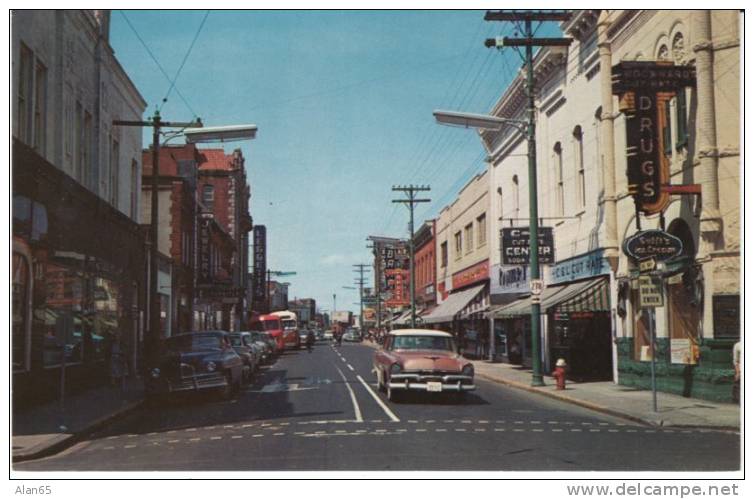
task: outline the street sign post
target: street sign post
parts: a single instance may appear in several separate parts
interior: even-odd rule
[[[664,306],[664,302],[662,290],[662,282],[650,276],[643,275],[639,277],[639,286],[640,308],[655,308]]]
[[[641,272],[651,271],[655,269],[656,267],[656,262],[654,258],[648,258],[648,259],[640,261],[639,264],[639,268]]]

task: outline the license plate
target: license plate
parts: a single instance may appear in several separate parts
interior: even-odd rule
[[[442,390],[442,383],[440,382],[428,382],[427,384],[427,388],[426,388],[428,392],[441,392]]]

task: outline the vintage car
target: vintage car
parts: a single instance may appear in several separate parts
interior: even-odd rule
[[[231,332],[229,336],[231,344],[236,353],[240,356],[244,363],[243,379],[246,383],[252,380],[253,374],[261,363],[261,353],[258,348],[253,345],[253,340],[251,336],[248,332]]]
[[[375,352],[373,359],[373,370],[376,374],[379,389],[386,391],[389,400],[394,401],[401,395],[411,391],[430,392],[453,392],[461,394],[475,390],[473,365],[464,359],[458,352],[452,335],[441,331],[417,329],[391,331],[384,340],[383,347]]]
[[[228,398],[241,387],[244,368],[243,359],[233,350],[228,333],[223,331],[204,331],[179,334],[168,338],[162,341],[159,354],[153,365],[148,366],[148,374],[145,385],[147,397],[153,400],[159,395],[179,392],[196,391],[215,389],[222,392],[223,397]]]

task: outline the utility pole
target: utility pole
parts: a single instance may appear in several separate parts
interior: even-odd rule
[[[524,38],[487,39],[484,45],[488,47],[525,47],[526,85],[528,101],[528,125],[527,129],[529,193],[529,220],[530,242],[529,246],[530,264],[530,283],[533,291],[535,281],[540,281],[538,233],[539,228],[536,159],[535,126],[535,98],[533,68],[533,47],[568,47],[572,40],[568,38],[534,38],[531,22],[564,21],[570,18],[570,13],[563,11],[508,11],[487,11],[484,18],[488,21],[505,21],[517,23],[523,21],[524,25]],[[532,374],[531,386],[544,386],[542,371],[540,340],[540,295],[532,293],[531,298]]]
[[[367,245],[367,249],[371,249],[374,257],[375,273],[375,287],[374,287],[377,304],[377,327],[378,333],[381,329],[381,303],[382,301],[381,290],[380,267],[378,255],[377,246],[374,242],[372,245]]]
[[[356,282],[359,287],[360,303],[359,301],[360,309],[360,326],[363,330],[363,287],[365,282],[364,279],[364,272],[368,272],[370,270],[368,264],[354,264],[353,267],[357,267],[353,270],[356,272],[359,272],[359,277]]]
[[[410,185],[406,186],[393,186],[392,191],[402,191],[407,195],[407,199],[402,199],[392,200],[393,203],[400,203],[408,205],[410,213],[409,232],[410,288],[411,318],[411,327],[413,330],[416,326],[415,286],[414,263],[414,205],[420,203],[430,202],[430,199],[418,199],[415,197],[417,192],[427,191],[431,190],[429,186],[423,186]]]
[[[157,347],[161,335],[160,328],[160,300],[158,290],[158,266],[159,251],[158,247],[159,181],[159,157],[161,128],[166,127],[183,129],[203,126],[200,118],[193,122],[170,122],[162,121],[159,110],[156,110],[151,120],[145,121],[113,120],[113,125],[120,126],[153,127],[153,131],[151,187],[151,215],[149,231],[149,279],[148,306],[147,311],[149,319],[149,330],[145,336],[145,355],[148,361],[157,353]]]

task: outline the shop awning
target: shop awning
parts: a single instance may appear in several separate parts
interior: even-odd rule
[[[609,280],[605,278],[591,280],[583,282],[584,286],[577,289],[573,289],[570,297],[565,298],[558,303],[555,308],[559,312],[610,311],[610,295]]]
[[[391,324],[396,325],[405,325],[407,322],[410,316],[410,309],[401,313],[393,319],[392,318]]]
[[[422,318],[425,324],[441,323],[446,322],[452,322],[456,315],[460,312],[486,287],[482,284],[465,290],[450,294],[446,300],[440,304],[430,313]]]
[[[406,311],[395,320],[393,322],[394,325],[410,325],[411,319],[411,311],[410,309]],[[420,313],[420,309],[416,309],[416,315],[418,319]]]
[[[606,311],[610,310],[609,295],[609,281],[605,278],[599,278],[562,285],[549,286],[543,290],[541,298],[541,310],[545,312],[552,308],[556,308],[559,312],[588,311]],[[489,316],[499,319],[530,315],[531,311],[531,299],[529,295],[513,302],[492,310]]]

